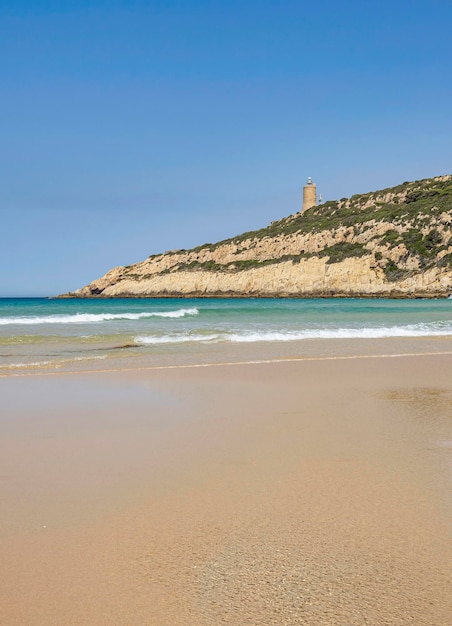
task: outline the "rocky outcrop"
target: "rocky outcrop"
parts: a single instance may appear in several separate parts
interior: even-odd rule
[[[117,267],[78,291],[65,295],[75,297],[253,296],[290,297],[372,296],[409,297],[446,297],[452,293],[452,175],[400,185],[392,189],[356,196],[336,202],[329,202],[273,223],[266,228],[214,244],[207,244],[191,250],[180,250],[152,256],[142,262],[126,267]]]

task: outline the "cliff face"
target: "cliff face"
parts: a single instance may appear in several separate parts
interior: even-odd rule
[[[191,250],[179,250],[151,256],[144,261],[127,267],[116,267],[100,278],[68,296],[88,297],[237,296],[339,296],[446,297],[452,293],[452,175],[401,184],[396,187],[323,204],[280,220],[261,230],[251,232],[214,244],[206,244]]]

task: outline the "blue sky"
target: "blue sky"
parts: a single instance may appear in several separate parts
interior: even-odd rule
[[[293,1],[121,0],[72,2],[0,0],[0,147],[0,210],[2,241],[0,249],[0,295],[52,295],[80,287],[116,265],[134,263],[153,253],[215,241],[255,228],[299,210],[303,183],[311,175],[325,199],[339,198],[416,179],[452,172],[451,54],[452,8],[451,1]]]

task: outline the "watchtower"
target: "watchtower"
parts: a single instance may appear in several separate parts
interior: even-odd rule
[[[303,188],[303,199],[302,212],[316,205],[316,185],[309,176],[307,182]]]

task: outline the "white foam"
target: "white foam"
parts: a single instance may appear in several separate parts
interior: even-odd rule
[[[162,311],[134,313],[130,312],[112,314],[108,313],[93,314],[85,313],[77,313],[73,315],[60,315],[44,316],[22,317],[12,317],[0,318],[0,325],[24,325],[47,324],[75,324],[92,323],[117,320],[136,320],[155,317],[164,318],[180,318],[186,316],[191,316],[198,315],[199,311],[197,308],[189,308],[185,309],[180,309],[172,311]]]
[[[452,335],[452,326],[434,327],[427,325],[413,325],[408,326],[356,328],[320,329],[309,329],[301,331],[273,332],[261,332],[235,333],[228,336],[228,340],[234,342],[285,341],[292,341],[308,339],[344,339],[361,338],[363,339],[401,337],[417,337],[440,336],[448,336]]]
[[[207,335],[205,334],[190,334],[153,336],[138,336],[134,338],[135,343],[147,345],[164,344],[184,343],[191,342],[214,342],[219,339],[220,335],[216,334]]]
[[[213,343],[223,342],[242,343],[269,342],[286,342],[310,339],[370,339],[398,337],[417,337],[452,336],[452,325],[448,323],[438,323],[434,324],[422,324],[388,327],[349,328],[325,329],[309,329],[298,331],[248,331],[229,333],[213,333],[209,334],[195,333],[178,333],[156,336],[149,335],[135,337],[134,341],[139,344],[149,345],[158,344],[173,344],[190,342]]]
[[[65,359],[50,361],[21,362],[13,364],[2,366],[0,364],[0,369],[20,369],[38,367],[48,366],[53,367],[58,367],[63,364],[70,363],[76,361],[83,361],[102,360],[106,359],[106,356],[90,356],[86,357],[76,357],[69,359]]]
[[[1,366],[0,365],[1,369],[17,369],[30,367],[34,367],[51,365],[53,363],[50,361],[36,361],[38,362],[21,363],[23,362],[8,365],[6,366]]]

